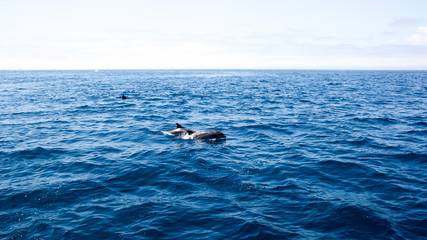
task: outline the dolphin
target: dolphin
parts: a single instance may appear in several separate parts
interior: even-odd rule
[[[193,139],[200,140],[219,141],[224,141],[226,140],[226,136],[221,132],[216,130],[194,131],[183,127],[178,123],[176,123],[177,127],[169,132],[164,132],[169,135],[173,135],[179,137],[183,139]]]

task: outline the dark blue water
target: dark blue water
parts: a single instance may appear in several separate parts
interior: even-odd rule
[[[5,239],[421,239],[427,237],[427,71],[234,71],[230,70],[154,71],[0,71],[0,238]],[[212,143],[179,139],[161,132],[174,129],[177,122],[193,130],[220,130],[228,136],[226,142]],[[128,98],[124,101],[120,97],[123,92]]]

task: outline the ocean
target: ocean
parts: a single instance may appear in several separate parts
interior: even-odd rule
[[[427,71],[334,71],[312,70],[102,70],[98,71],[0,71],[0,239],[427,239]],[[227,136],[226,141],[214,142],[182,139],[162,133],[176,128],[176,123],[193,130],[219,130]]]

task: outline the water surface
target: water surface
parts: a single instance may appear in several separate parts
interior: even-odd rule
[[[292,71],[252,70],[149,70],[139,71],[0,71],[0,238],[9,239],[421,239],[427,236],[427,71]],[[193,130],[218,130],[227,134],[227,141],[215,144],[175,138],[161,133],[175,128],[177,122]],[[129,98],[122,101],[122,92]]]

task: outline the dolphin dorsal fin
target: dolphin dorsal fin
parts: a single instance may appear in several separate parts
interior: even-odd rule
[[[180,124],[176,123],[178,129],[179,128],[183,128]]]

